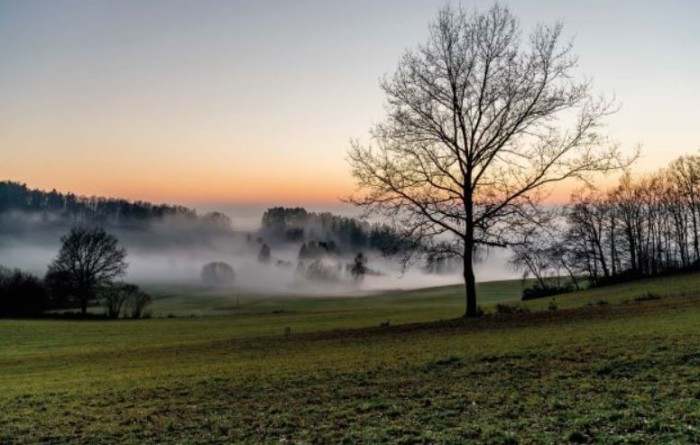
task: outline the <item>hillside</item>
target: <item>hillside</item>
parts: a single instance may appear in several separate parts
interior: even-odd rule
[[[172,315],[184,317],[195,316],[259,315],[274,312],[305,316],[327,312],[344,314],[343,322],[361,326],[366,326],[389,320],[397,323],[430,321],[453,318],[460,314],[464,307],[464,285],[457,285],[370,293],[364,296],[302,297],[298,296],[253,294],[198,286],[175,286],[164,285],[146,287],[156,297],[152,309],[154,317]],[[523,284],[521,280],[496,281],[477,283],[480,306],[487,312],[494,312],[497,303],[526,308],[531,311],[547,310],[552,301],[560,309],[573,308],[592,305],[616,304],[656,295],[678,295],[691,294],[700,288],[700,273],[690,273],[672,276],[642,279],[631,282],[583,290],[551,297],[521,302]],[[353,321],[352,315],[363,311],[363,316]],[[530,280],[524,284],[530,286],[534,282]]]
[[[154,316],[161,317],[169,315],[186,316],[258,315],[272,312],[300,314],[304,316],[327,312],[346,314],[345,322],[350,322],[352,313],[363,312],[367,314],[357,319],[356,323],[365,324],[368,317],[386,317],[382,321],[391,320],[395,322],[422,321],[453,317],[463,309],[464,303],[463,298],[464,286],[458,285],[425,288],[421,289],[368,292],[364,294],[307,297],[296,295],[275,295],[257,294],[197,286],[182,286],[161,285],[145,287],[155,298],[152,310]],[[520,299],[523,284],[518,280],[477,283],[482,303],[489,306],[496,303],[516,301]],[[405,314],[409,318],[403,318],[401,314]]]
[[[290,303],[289,311],[278,311],[280,302],[265,313],[230,316],[106,322],[28,321],[0,320],[0,443],[224,443],[379,443],[697,443],[700,439],[700,369],[697,321],[700,317],[699,274],[669,279],[658,279],[555,297],[558,305],[569,309],[550,310],[537,302],[528,302],[535,313],[487,316],[477,320],[435,321],[438,313],[456,315],[450,306],[456,287],[378,296],[375,307],[369,298],[339,302],[335,311],[329,299]],[[424,320],[419,324],[378,326],[391,313],[402,313],[400,320]]]

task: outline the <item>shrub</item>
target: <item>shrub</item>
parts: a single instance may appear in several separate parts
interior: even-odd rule
[[[137,292],[132,293],[127,301],[126,305],[129,317],[135,319],[145,318],[144,311],[146,307],[150,305],[152,301],[152,297],[148,294],[142,291],[138,290]],[[147,318],[151,318],[149,313]]]
[[[0,317],[32,317],[41,315],[45,311],[47,304],[47,294],[43,282],[37,277],[33,275],[22,271],[18,269],[12,270],[0,267]]]
[[[46,275],[43,282],[48,295],[48,307],[51,309],[71,309],[76,307],[73,277],[69,272],[63,271],[49,271]]]
[[[118,318],[122,312],[122,308],[133,293],[138,292],[138,287],[134,285],[125,283],[110,283],[110,284],[102,288],[99,296],[105,308],[106,315],[110,318]]]
[[[101,299],[105,307],[106,314],[110,318],[117,318],[123,313],[125,317],[136,318],[134,319],[142,318],[145,307],[150,304],[152,300],[151,296],[140,290],[137,285],[119,282],[111,284],[103,289],[100,294]]]
[[[509,314],[530,313],[529,309],[525,307],[514,305],[500,304],[496,304],[496,310],[497,314]]]
[[[617,284],[623,283],[636,280],[643,278],[644,275],[638,272],[630,270],[626,270],[613,275],[606,277],[598,277],[591,280],[591,287],[602,287]]]
[[[533,299],[549,297],[555,295],[572,292],[573,288],[569,285],[565,286],[546,286],[548,287],[537,286],[530,288],[523,289],[522,294],[522,301],[532,300]]]

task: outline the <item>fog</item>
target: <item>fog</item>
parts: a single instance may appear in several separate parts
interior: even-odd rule
[[[270,264],[263,264],[258,261],[260,245],[254,232],[236,232],[206,229],[179,220],[167,220],[137,228],[106,227],[107,231],[116,236],[127,251],[128,270],[124,280],[141,284],[201,284],[201,270],[205,264],[214,261],[222,261],[231,265],[235,272],[235,289],[242,292],[268,294],[319,295],[337,295],[364,294],[381,290],[418,288],[453,284],[462,282],[460,273],[434,274],[428,273],[418,264],[403,271],[397,260],[383,257],[376,253],[364,252],[368,259],[367,267],[375,273],[366,275],[363,281],[356,282],[345,269],[357,252],[345,252],[340,257],[328,258],[339,272],[338,280],[319,282],[307,279],[297,271],[299,244],[272,245]],[[42,276],[60,248],[60,237],[70,229],[69,225],[50,217],[13,213],[0,215],[0,266],[20,268]],[[508,251],[496,250],[488,253],[476,267],[477,282],[516,278],[517,274],[507,266]]]

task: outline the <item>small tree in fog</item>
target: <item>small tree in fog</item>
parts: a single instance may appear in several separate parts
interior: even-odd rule
[[[49,266],[47,277],[61,282],[54,284],[72,297],[80,307],[82,315],[86,314],[88,304],[95,299],[100,288],[108,285],[116,278],[124,274],[128,265],[125,260],[126,250],[119,246],[117,238],[105,232],[104,228],[96,227],[92,228],[76,227],[61,238],[62,245],[57,257]]]
[[[203,282],[210,285],[223,286],[233,285],[235,278],[235,273],[232,267],[228,264],[224,262],[210,262],[203,266],[201,276]]]
[[[304,271],[304,275],[307,280],[315,282],[325,282],[327,283],[338,282],[340,279],[338,267],[342,267],[338,265],[324,261],[323,259],[316,259],[308,264],[308,265]]]
[[[356,281],[360,281],[364,278],[367,271],[367,259],[361,251],[355,257],[350,269],[351,274]]]
[[[263,243],[260,251],[258,257],[259,262],[262,263],[266,264],[270,262],[271,260],[271,251],[269,246],[267,243]]]

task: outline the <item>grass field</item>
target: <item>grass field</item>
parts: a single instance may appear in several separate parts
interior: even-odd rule
[[[149,286],[145,288],[156,297],[151,311],[156,318],[169,315],[186,316],[235,315],[268,313],[272,311],[302,312],[353,311],[362,310],[381,311],[385,308],[389,313],[404,309],[410,312],[433,308],[447,312],[447,317],[454,317],[464,306],[463,286],[449,286],[412,290],[404,290],[388,291],[349,298],[343,297],[310,297],[248,294],[228,290],[194,286],[174,288],[170,286]],[[522,283],[517,280],[477,283],[481,301],[487,304],[519,300],[522,290]]]
[[[630,283],[518,304],[519,282],[481,284],[482,306],[488,315],[477,320],[460,321],[463,303],[459,286],[350,298],[267,298],[244,296],[236,308],[235,299],[201,290],[161,291],[153,309],[155,317],[172,313],[179,317],[132,321],[0,320],[0,443],[456,443],[700,443],[700,275],[695,274]],[[526,306],[531,312],[511,315],[496,314],[495,304]],[[390,319],[391,327],[379,326]],[[547,309],[554,302],[558,310]]]

